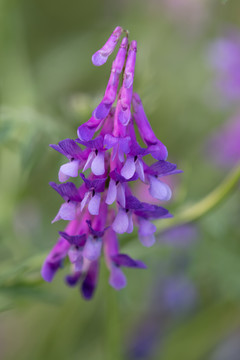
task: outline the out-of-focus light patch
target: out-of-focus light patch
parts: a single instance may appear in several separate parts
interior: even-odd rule
[[[235,102],[238,102],[240,99],[240,30],[231,29],[226,32],[224,36],[218,38],[210,44],[208,49],[207,56],[207,61],[210,67],[214,72],[215,77],[213,81],[214,86],[214,90],[217,94],[221,101],[220,106],[228,106]]]
[[[217,131],[211,136],[207,143],[206,149],[207,157],[210,157],[213,162],[217,165],[225,168],[229,168],[235,165],[240,162],[240,114],[239,114],[232,118],[226,123]]]
[[[30,236],[39,229],[39,228],[41,224],[41,215],[40,210],[37,204],[31,199],[29,199],[19,204],[19,205],[16,209],[13,219],[13,226],[15,231],[19,238],[26,238],[26,237]]]
[[[84,93],[76,93],[71,96],[68,100],[67,106],[69,110],[73,115],[78,116],[80,116],[84,118],[87,116],[88,118],[91,113],[92,109],[96,104],[99,99]]]
[[[185,275],[176,276],[178,275],[166,278],[163,287],[163,299],[165,308],[173,313],[183,313],[190,310],[195,306],[197,298],[197,293],[196,288],[191,280],[189,280]]]
[[[227,360],[225,359],[234,360],[239,360],[240,358],[240,344],[239,340],[240,336],[240,329],[237,330],[237,331],[224,340],[221,341],[221,342],[213,352],[212,356],[209,357],[210,360]]]
[[[193,243],[198,239],[198,230],[195,224],[184,224],[182,225],[176,226],[168,230],[167,230],[158,236],[158,242],[176,246],[188,246]]]
[[[182,29],[191,27],[192,30],[197,32],[202,29],[203,30],[205,24],[209,17],[209,12],[210,8],[208,0],[159,0],[151,0],[150,3],[151,7],[156,10],[156,8],[162,8],[171,21],[173,21],[179,25]]]

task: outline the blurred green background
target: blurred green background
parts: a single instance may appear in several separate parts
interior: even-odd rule
[[[174,214],[200,200],[219,185],[230,171],[219,168],[209,161],[205,148],[207,138],[236,112],[238,108],[218,106],[213,87],[213,75],[207,61],[208,46],[229,27],[240,28],[240,3],[236,0],[230,0],[225,4],[219,0],[134,0],[104,1],[50,0],[0,0],[0,251],[0,358],[4,360],[76,359],[85,358],[92,360],[145,359],[182,360],[240,360],[239,338],[240,334],[240,270],[239,191],[233,192],[213,211],[192,225],[195,230],[188,245],[184,244],[185,235],[178,234],[176,242],[160,240],[152,249],[145,248],[136,240],[122,246],[122,251],[144,260],[149,268],[145,271],[127,270],[128,286],[119,293],[108,286],[108,273],[103,262],[98,288],[92,302],[82,300],[78,289],[68,289],[62,280],[68,269],[61,270],[52,284],[44,284],[39,274],[42,261],[57,239],[57,232],[64,229],[64,222],[51,224],[61,201],[48,185],[48,181],[57,181],[57,172],[64,159],[47,146],[66,138],[76,138],[76,128],[88,119],[104,92],[113,58],[100,69],[91,64],[91,55],[103,45],[117,24],[130,31],[130,38],[139,41],[134,88],[141,96],[148,117],[157,135],[169,149],[169,161],[176,162],[185,173],[174,177],[174,198],[169,207]],[[173,309],[168,309],[164,304],[164,293],[168,279],[174,279],[178,290]]]

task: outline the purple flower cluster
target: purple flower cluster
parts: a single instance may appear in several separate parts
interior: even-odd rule
[[[137,41],[132,41],[129,45],[127,36],[122,39],[120,47],[112,66],[109,81],[103,99],[93,112],[92,117],[78,128],[76,140],[66,139],[51,147],[59,152],[67,158],[67,162],[60,167],[59,174],[60,184],[50,183],[52,187],[64,200],[53,222],[63,219],[69,222],[64,232],[59,232],[60,238],[47,257],[42,268],[42,277],[50,283],[58,269],[62,267],[64,259],[68,257],[71,264],[71,273],[66,277],[66,281],[69,286],[74,286],[81,283],[81,290],[84,298],[88,299],[92,297],[98,281],[100,255],[103,250],[107,266],[110,272],[109,284],[118,290],[126,286],[126,280],[122,267],[146,268],[144,263],[119,252],[119,248],[117,234],[132,233],[134,225],[138,227],[139,238],[144,246],[151,246],[155,241],[154,234],[157,228],[151,221],[157,219],[170,217],[169,211],[162,207],[142,202],[132,195],[130,184],[138,179],[149,185],[149,193],[156,199],[164,201],[171,199],[171,189],[165,182],[161,181],[161,177],[177,173],[176,165],[166,161],[168,153],[166,148],[156,137],[147,119],[139,95],[133,93],[133,84],[137,47]],[[113,32],[104,46],[93,55],[92,60],[94,65],[99,66],[105,63],[114,50],[124,32],[121,27],[117,27]],[[146,147],[142,147],[138,144],[135,133],[134,123]],[[65,182],[72,177],[78,177],[82,183],[79,188],[72,182]],[[156,161],[150,166],[144,161],[144,157],[150,154]],[[120,84],[121,73],[123,79]]]

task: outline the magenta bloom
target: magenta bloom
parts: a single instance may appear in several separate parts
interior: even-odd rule
[[[138,179],[148,186],[149,193],[153,198],[164,201],[170,200],[172,192],[170,188],[165,182],[161,181],[161,177],[178,173],[176,165],[166,161],[168,153],[166,148],[155,135],[146,116],[139,95],[133,92],[133,85],[137,47],[137,41],[132,41],[128,46],[128,37],[123,37],[116,57],[112,65],[110,77],[103,99],[93,112],[91,118],[77,129],[78,139],[66,139],[51,147],[59,152],[68,159],[67,163],[61,166],[59,173],[59,180],[62,184],[50,183],[53,189],[62,197],[64,201],[53,221],[64,220],[70,221],[65,230],[59,232],[60,238],[47,257],[42,268],[42,277],[49,282],[53,279],[56,273],[62,266],[66,257],[71,264],[71,272],[66,278],[66,282],[70,287],[81,283],[81,291],[84,298],[89,299],[93,296],[98,281],[100,258],[102,252],[104,253],[106,264],[110,272],[109,284],[117,290],[121,289],[126,286],[127,281],[122,268],[127,267],[145,269],[146,265],[139,260],[135,260],[119,251],[118,234],[131,233],[135,225],[138,229],[139,239],[143,245],[149,247],[155,242],[155,235],[156,227],[151,221],[172,216],[165,208],[140,201],[132,195],[131,186]],[[123,32],[122,27],[117,27],[103,47],[92,56],[93,65],[99,66],[105,63],[115,48]],[[134,124],[136,124],[140,135],[146,147],[142,148],[137,141]],[[156,161],[150,167],[144,159],[149,153]],[[72,182],[67,180],[72,177],[78,178],[81,185],[77,186]],[[90,170],[90,175],[86,175],[85,170]],[[112,106],[116,100],[116,107]]]

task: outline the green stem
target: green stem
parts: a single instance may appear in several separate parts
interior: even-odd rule
[[[171,227],[178,225],[195,221],[209,213],[211,211],[223,201],[235,188],[237,186],[240,179],[240,164],[232,170],[228,176],[224,179],[222,183],[209,194],[200,201],[184,210],[180,211],[176,214],[174,218],[168,219],[162,219],[156,222],[155,223],[158,232],[161,232]]]

